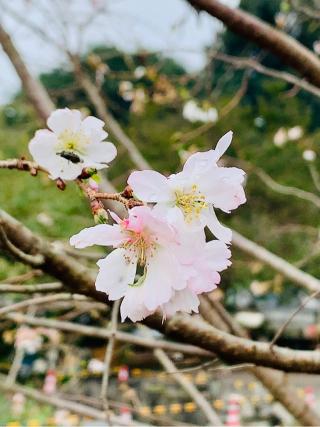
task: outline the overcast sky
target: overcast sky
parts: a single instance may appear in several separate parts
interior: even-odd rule
[[[107,3],[107,14],[100,13],[83,34],[82,51],[98,43],[105,43],[130,51],[143,47],[162,51],[182,62],[190,70],[200,69],[204,63],[203,48],[213,42],[215,35],[221,28],[219,22],[205,14],[197,15],[185,0],[90,0],[98,6]],[[32,22],[57,42],[67,43],[72,49],[76,49],[79,37],[78,24],[87,19],[92,13],[92,5],[89,0],[68,1],[64,0],[0,0],[0,8],[9,13],[2,13],[1,21],[13,38],[15,43],[33,74],[51,69],[58,66],[66,61],[59,49],[51,44],[38,34],[36,35],[23,24],[23,20]],[[8,102],[19,87],[19,80],[5,54],[0,49],[0,103]],[[62,33],[61,21],[65,21],[68,27],[65,41],[63,42]],[[12,16],[12,11],[18,14],[19,23]],[[237,0],[225,0],[230,4]]]

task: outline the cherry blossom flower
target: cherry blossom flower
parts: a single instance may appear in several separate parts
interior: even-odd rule
[[[231,241],[232,234],[229,229],[220,224],[214,212],[214,207],[228,213],[246,201],[242,184],[244,180],[245,174],[243,170],[233,167],[218,167],[217,162],[230,145],[233,132],[229,132],[218,141],[216,148],[205,152],[199,152],[191,155],[185,164],[182,172],[166,177],[155,171],[148,170],[132,172],[127,182],[131,187],[136,197],[145,202],[156,204],[155,208],[159,214],[164,215],[168,221],[174,223],[182,218],[192,228],[200,229],[207,225],[217,238],[227,243]]]
[[[93,168],[98,170],[107,167],[107,164],[115,158],[117,152],[115,147],[112,143],[104,141],[108,134],[103,130],[104,122],[92,116],[82,119],[80,111],[66,108],[55,110],[48,119],[47,124],[50,130],[46,129],[38,130],[29,144],[29,150],[35,161],[42,167],[47,169],[52,179],[74,180],[79,176],[84,168]]]
[[[77,248],[82,248],[96,244],[111,246],[115,248],[107,257],[98,261],[98,265],[100,270],[96,280],[96,289],[108,294],[109,300],[115,300],[124,297],[121,307],[121,314],[123,321],[128,315],[133,321],[140,320],[155,310],[161,305],[168,302],[176,290],[183,289],[187,284],[183,276],[182,267],[176,255],[178,246],[176,233],[169,224],[156,217],[151,209],[145,206],[134,207],[129,212],[129,217],[123,220],[112,214],[117,224],[112,225],[102,224],[85,229],[70,239],[70,243]],[[137,268],[142,275],[136,280]]]
[[[106,293],[110,301],[124,297],[120,308],[122,320],[128,317],[133,321],[141,320],[160,308],[165,316],[170,316],[177,311],[197,312],[199,304],[198,294],[213,290],[221,280],[218,272],[224,270],[229,264],[230,251],[223,242],[217,241],[206,243],[204,231],[186,233],[186,225],[179,229],[175,229],[157,216],[156,211],[146,206],[133,207],[129,212],[129,217],[123,220],[111,213],[117,224],[112,225],[102,224],[85,229],[70,239],[70,243],[77,248],[82,248],[96,244],[107,246],[113,246],[114,250],[105,258],[98,261],[99,271],[96,281],[96,289]],[[142,274],[137,279],[137,272]]]

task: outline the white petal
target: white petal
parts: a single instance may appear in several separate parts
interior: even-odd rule
[[[121,228],[117,225],[100,224],[95,226],[84,229],[75,235],[70,238],[70,244],[77,248],[83,248],[94,245],[113,246],[117,246],[124,242],[126,238],[124,234],[121,232]]]
[[[120,307],[121,318],[122,322],[128,317],[134,322],[143,320],[146,317],[152,313],[152,312],[145,307],[143,303],[143,287],[129,287],[124,297]]]
[[[135,171],[129,176],[128,183],[131,187],[136,197],[146,202],[165,202],[173,200],[173,195],[171,190],[168,184],[168,180],[166,177],[155,171],[147,170],[142,171]]]
[[[212,203],[214,207],[219,208],[225,212],[229,213],[232,210],[237,208],[241,204],[245,203],[246,199],[242,184],[246,173],[242,170],[237,168],[218,167],[208,171],[207,175],[202,177],[198,182],[199,189],[205,196],[207,202]]]
[[[37,163],[43,167],[50,162],[52,158],[55,154],[55,146],[58,142],[57,138],[54,133],[47,130],[38,130],[35,135],[33,139],[29,142],[29,150],[32,156]]]
[[[97,118],[92,116],[88,116],[82,121],[81,126],[81,130],[83,130],[93,143],[97,143],[103,141],[108,135],[108,133],[103,130],[105,123],[101,120]]]
[[[134,282],[136,271],[136,263],[128,261],[126,257],[125,258],[126,252],[124,248],[118,248],[109,254],[106,258],[102,259],[97,262],[100,270],[96,279],[96,290],[104,292],[108,295],[109,300],[116,300],[124,296],[128,288],[128,285]]]
[[[225,243],[218,240],[213,240],[206,243],[205,254],[208,263],[210,263],[210,267],[214,269],[219,272],[224,270],[231,265],[231,261],[229,259],[231,256],[231,252]]]
[[[83,163],[78,163],[76,164],[59,156],[56,155],[51,157],[50,164],[46,168],[50,173],[51,179],[55,179],[60,178],[64,180],[75,180],[82,172],[83,167]]]
[[[215,151],[216,152],[218,156],[217,159],[219,159],[226,151],[230,145],[232,140],[233,134],[233,133],[234,132],[230,131],[225,134],[225,135],[221,137],[216,146]]]
[[[183,168],[183,173],[189,174],[189,179],[193,180],[193,176],[197,176],[199,174],[204,174],[208,169],[215,168],[217,159],[217,154],[214,150],[210,150],[205,152],[198,152],[190,156],[187,160]]]
[[[189,313],[194,312],[198,313],[198,309],[200,301],[195,293],[188,289],[186,289],[179,291],[175,292],[173,298],[167,303],[162,306],[163,314],[170,317],[174,315],[178,311]]]
[[[217,162],[227,149],[231,143],[233,134],[231,130],[219,140],[215,149],[204,152],[198,152],[190,156],[187,160],[183,168],[183,172],[196,176],[199,174],[203,174],[215,167]]]
[[[107,142],[94,142],[96,143],[89,144],[86,150],[86,154],[84,160],[85,164],[89,167],[89,166],[94,167],[95,164],[98,169],[105,167],[107,163],[111,162],[117,155],[117,150],[113,143]]]
[[[228,228],[222,225],[218,220],[215,213],[213,208],[210,205],[210,208],[206,214],[206,223],[211,232],[215,235],[214,236],[226,243],[230,243],[232,238],[232,231]]]
[[[147,272],[145,280],[143,284],[144,296],[143,302],[147,309],[152,311],[161,305],[169,301],[172,295],[174,290],[179,290],[185,288],[187,284],[183,275],[182,270],[173,253],[166,250],[158,250],[150,260],[147,268]]]
[[[48,126],[54,133],[59,134],[66,129],[70,129],[71,131],[75,131],[79,130],[81,123],[81,112],[77,110],[71,110],[67,108],[62,109],[58,109],[53,112],[49,117],[47,121]]]

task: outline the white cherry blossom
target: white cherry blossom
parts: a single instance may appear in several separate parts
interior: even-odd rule
[[[228,244],[231,240],[232,235],[229,229],[220,224],[215,214],[214,207],[228,213],[246,201],[243,185],[245,174],[243,170],[233,167],[218,167],[217,162],[230,145],[232,137],[232,132],[228,132],[219,141],[215,149],[204,152],[199,152],[191,155],[185,164],[182,172],[166,177],[155,171],[148,170],[132,172],[127,182],[131,187],[136,197],[145,202],[157,204],[155,208],[159,214],[164,215],[170,222],[174,223],[184,218],[185,223],[192,229],[200,229],[207,225],[217,238]]]
[[[49,172],[51,179],[74,180],[79,176],[84,168],[93,168],[98,170],[107,167],[109,162],[113,160],[117,153],[115,146],[112,143],[104,141],[108,134],[103,130],[104,122],[92,116],[82,119],[80,111],[66,108],[55,110],[49,117],[47,123],[49,129],[38,130],[29,144],[29,150],[35,161]]]

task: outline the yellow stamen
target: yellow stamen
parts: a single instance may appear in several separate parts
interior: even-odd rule
[[[198,191],[197,185],[193,184],[189,192],[185,192],[181,190],[176,190],[175,195],[176,193],[176,204],[182,211],[184,215],[186,223],[191,223],[194,219],[198,219],[202,210],[208,207],[208,203],[205,201],[205,197],[202,193]]]
[[[86,147],[90,142],[89,138],[87,136],[84,132],[78,131],[74,131],[66,129],[58,136],[59,142],[57,147],[57,151],[68,151],[75,152],[79,154],[84,154]]]

